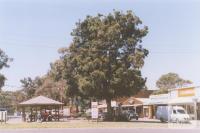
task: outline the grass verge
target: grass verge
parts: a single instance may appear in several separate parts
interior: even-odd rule
[[[81,122],[51,122],[35,123],[37,122],[31,123],[16,123],[8,124],[10,123],[4,124],[0,124],[0,129],[19,129],[36,128],[167,128],[167,124],[159,123],[147,123],[129,122],[93,122],[83,121]]]

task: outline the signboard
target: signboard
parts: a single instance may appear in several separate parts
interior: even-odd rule
[[[91,107],[91,113],[92,119],[97,119],[98,117],[98,103],[96,102],[92,102],[91,105],[92,109]]]
[[[92,108],[91,112],[92,116],[92,119],[97,119],[98,117],[98,108]]]
[[[98,108],[98,103],[96,102],[92,102],[91,105],[92,108]]]
[[[6,122],[7,118],[7,111],[2,109],[0,109],[0,122],[4,122],[2,121]]]
[[[111,107],[117,107],[117,102],[115,101],[111,101]]]
[[[187,88],[179,89],[178,92],[178,97],[184,97],[195,96],[195,90],[192,86],[192,88]]]
[[[158,95],[151,95],[149,98],[150,100],[148,104],[151,105],[155,105],[168,104],[168,99],[170,98],[169,94],[160,94]]]
[[[70,108],[64,108],[63,111],[63,115],[66,116],[70,116],[71,115],[70,112]]]

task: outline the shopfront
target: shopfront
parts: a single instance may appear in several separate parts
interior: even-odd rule
[[[188,87],[186,88],[182,88],[174,89],[170,90],[168,94],[152,95],[149,98],[149,105],[148,103],[149,109],[149,118],[155,118],[155,115],[157,106],[165,105],[176,106],[181,106],[185,108],[185,109],[192,119],[196,119],[200,120],[200,87]]]
[[[150,106],[144,106],[148,103],[149,99],[147,98],[139,98],[131,97],[129,98],[123,102],[121,108],[122,106],[122,110],[126,111],[127,110],[134,110],[139,116],[139,118],[148,117],[149,115],[149,111],[148,113],[149,107]]]
[[[155,118],[155,114],[157,109],[157,106],[166,105],[168,105],[169,98],[169,94],[161,94],[157,95],[150,95],[148,104],[147,104],[149,107],[149,114],[148,118],[153,119]]]
[[[192,119],[196,119],[200,120],[200,88],[198,87],[189,87],[185,88],[181,88],[172,90],[170,92],[171,99],[169,100],[169,104],[173,106],[177,106],[176,105],[184,107]]]

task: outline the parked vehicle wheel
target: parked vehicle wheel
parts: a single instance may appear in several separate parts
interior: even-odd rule
[[[128,117],[128,119],[130,122],[132,118],[130,117]]]
[[[163,124],[165,122],[163,118],[161,116],[160,120]]]
[[[178,120],[180,119],[176,119],[176,123],[179,124],[177,123],[182,123]]]

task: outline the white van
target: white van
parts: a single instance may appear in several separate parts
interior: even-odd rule
[[[190,117],[189,116],[183,107],[179,106],[158,106],[157,109],[156,114],[156,118],[160,120],[162,122],[168,122],[166,121],[171,122],[184,123],[188,123],[190,121]]]

